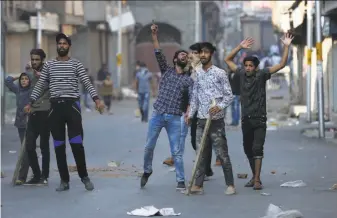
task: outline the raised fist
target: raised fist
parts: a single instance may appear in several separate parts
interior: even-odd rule
[[[156,24],[152,24],[151,26],[151,30],[153,35],[156,35],[158,31],[158,26]]]

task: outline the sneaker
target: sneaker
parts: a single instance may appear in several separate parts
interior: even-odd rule
[[[57,193],[58,192],[60,192],[64,191],[69,190],[69,183],[67,182],[61,181],[61,182],[58,188],[56,188]]]
[[[37,177],[33,177],[27,182],[23,184],[26,185],[33,185],[37,186],[42,185],[41,180],[42,179]]]
[[[150,177],[152,173],[153,172],[150,173],[146,173],[144,172],[141,178],[141,188],[142,188],[147,184],[149,176]]]
[[[204,176],[204,181],[209,181],[211,179],[207,176]]]
[[[213,173],[212,168],[209,173],[208,171],[205,175],[208,177],[212,177],[214,175],[214,171]]]
[[[91,112],[92,110],[88,108],[86,108],[86,112]]]
[[[176,190],[185,190],[186,189],[185,182],[178,182],[177,185]]]
[[[48,185],[48,179],[43,177],[41,179],[41,184],[46,185]]]
[[[19,180],[19,179],[15,181],[15,185],[18,186],[22,185],[26,182],[23,180]]]
[[[226,195],[232,195],[236,194],[236,192],[235,187],[231,186],[228,186],[228,187],[225,192]]]
[[[94,189],[94,185],[93,184],[90,180],[89,177],[84,177],[84,178],[80,180],[84,183],[85,187],[86,190],[91,191]]]

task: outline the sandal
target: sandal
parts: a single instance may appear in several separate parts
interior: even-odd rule
[[[255,183],[254,181],[253,189],[256,190],[262,190],[263,188],[262,182],[260,181],[256,181]]]
[[[254,181],[253,177],[250,181],[245,184],[245,187],[254,187]]]

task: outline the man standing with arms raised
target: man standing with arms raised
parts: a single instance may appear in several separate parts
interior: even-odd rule
[[[58,57],[47,62],[43,66],[41,75],[33,90],[31,97],[31,103],[25,107],[26,112],[30,112],[31,106],[40,97],[44,90],[46,81],[49,83],[51,108],[49,115],[49,123],[54,142],[57,164],[61,180],[60,186],[55,191],[64,191],[69,189],[69,174],[66,155],[66,138],[65,133],[67,124],[69,142],[73,153],[79,175],[87,190],[93,191],[94,187],[88,176],[86,165],[85,154],[83,143],[83,132],[80,102],[79,81],[80,80],[95,102],[98,110],[102,113],[104,106],[101,102],[81,62],[68,56],[71,44],[71,39],[63,33],[59,33],[56,37]]]
[[[190,99],[192,93],[193,81],[188,74],[188,52],[183,50],[176,51],[173,60],[173,66],[169,66],[165,57],[160,48],[157,36],[158,26],[154,24],[151,27],[153,42],[155,50],[155,54],[162,75],[159,87],[159,91],[157,99],[153,106],[154,110],[151,118],[149,122],[148,133],[145,147],[144,162],[144,172],[141,179],[141,187],[143,188],[146,184],[152,172],[153,153],[157,140],[162,128],[166,129],[169,139],[171,152],[176,169],[177,190],[185,189],[185,181],[183,157],[184,149],[180,142],[181,130],[181,117],[185,111],[184,110],[184,93],[187,88]]]
[[[249,48],[253,45],[254,41],[251,37],[244,40],[235,48],[231,51],[225,59],[225,61],[231,71],[236,73],[240,80],[240,90],[242,119],[241,121],[242,125],[243,143],[244,151],[248,159],[253,174],[253,178],[244,187],[252,187],[256,190],[261,190],[263,187],[260,177],[262,165],[262,160],[264,156],[264,145],[265,141],[267,124],[266,93],[266,83],[271,77],[271,75],[277,72],[285,67],[288,59],[289,48],[293,39],[293,36],[287,33],[281,40],[284,45],[284,49],[281,62],[270,67],[262,69],[259,69],[259,64],[260,62],[258,58],[254,56],[248,56],[244,58],[242,68],[238,67],[234,62],[234,58],[240,50]]]

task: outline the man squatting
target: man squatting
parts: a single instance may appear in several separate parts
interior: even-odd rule
[[[193,81],[188,74],[188,70],[187,66],[188,60],[188,52],[183,50],[176,51],[173,60],[173,67],[168,65],[165,57],[160,48],[157,36],[158,26],[154,24],[151,27],[153,43],[155,50],[155,55],[159,65],[160,71],[162,75],[159,87],[159,91],[157,99],[153,106],[154,110],[149,121],[148,131],[144,155],[144,172],[141,179],[141,188],[143,188],[146,184],[153,171],[152,170],[153,153],[157,140],[162,128],[166,129],[169,139],[171,154],[174,160],[176,171],[177,189],[181,190],[186,188],[185,183],[184,165],[183,160],[184,148],[184,144],[180,143],[181,135],[182,123],[181,121],[183,113],[186,112],[184,102],[184,92],[185,94],[187,89],[189,100],[192,94]]]
[[[228,153],[227,139],[226,138],[224,116],[225,118],[224,110],[232,103],[233,97],[227,74],[225,71],[213,65],[211,60],[216,48],[211,43],[203,42],[200,46],[199,54],[202,67],[197,69],[196,80],[193,87],[193,93],[190,105],[188,116],[186,116],[186,122],[189,123],[197,111],[197,130],[196,134],[197,146],[197,150],[199,150],[202,136],[206,123],[208,117],[211,116],[211,122],[201,159],[200,165],[198,167],[195,182],[191,190],[191,193],[196,194],[202,194],[206,167],[209,164],[213,147],[217,156],[220,160],[222,167],[227,187],[225,194],[232,195],[236,193],[234,185],[234,181],[231,162]],[[216,100],[216,106],[210,107],[212,100]]]
[[[40,78],[34,88],[30,98],[30,102],[25,108],[25,112],[30,112],[32,106],[42,94],[45,89],[47,83],[49,84],[51,108],[49,112],[49,122],[51,133],[53,137],[58,169],[61,179],[60,185],[55,191],[64,191],[69,189],[69,174],[66,156],[65,131],[65,125],[67,125],[69,141],[74,157],[79,175],[87,190],[93,190],[94,187],[88,176],[86,165],[85,154],[83,143],[83,134],[82,119],[80,110],[80,95],[78,83],[80,80],[95,102],[97,109],[102,113],[104,106],[101,102],[81,62],[68,56],[71,44],[71,39],[63,33],[56,35],[58,58],[47,61],[43,66]]]
[[[235,72],[236,76],[238,76],[240,80],[240,85],[242,122],[243,145],[245,153],[248,159],[252,171],[253,177],[244,187],[252,187],[256,190],[260,190],[263,188],[260,176],[262,164],[262,160],[264,155],[264,146],[266,134],[266,123],[267,119],[266,104],[266,83],[271,77],[271,75],[284,68],[287,62],[288,57],[289,47],[293,39],[293,37],[289,34],[285,34],[281,40],[284,45],[284,49],[281,62],[269,68],[261,69],[257,69],[260,62],[257,57],[253,56],[245,57],[243,61],[244,68],[237,67],[233,60],[237,53],[242,49],[250,48],[254,41],[252,38],[248,38],[240,43],[225,59],[225,61],[231,71]]]

